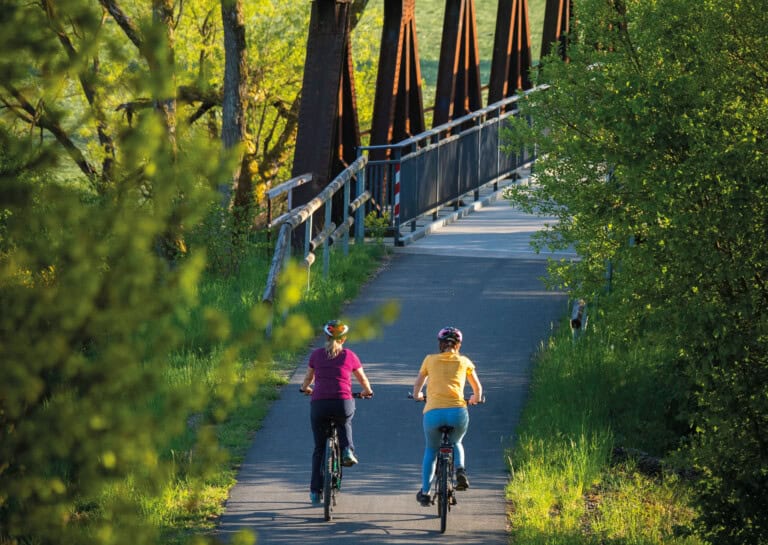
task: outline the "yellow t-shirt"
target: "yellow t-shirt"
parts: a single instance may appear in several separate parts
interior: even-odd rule
[[[465,356],[451,352],[443,352],[443,353],[427,355],[423,361],[419,372],[427,376],[427,399],[424,412],[438,408],[465,407],[464,392],[466,377],[472,373],[475,367],[472,361]]]

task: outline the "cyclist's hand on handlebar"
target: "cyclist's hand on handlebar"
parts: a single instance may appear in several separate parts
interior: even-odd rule
[[[476,405],[480,402],[478,398],[477,398],[475,394],[472,394],[469,399],[468,402],[469,405]]]
[[[416,401],[424,401],[425,397],[423,392],[421,391],[416,395],[411,397]]]
[[[372,389],[368,388],[368,389],[363,390],[360,394],[362,398],[369,398],[373,397],[374,394]]]
[[[311,386],[309,386],[303,389],[300,387],[299,391],[305,395],[309,396],[310,395],[312,394],[313,390]]]

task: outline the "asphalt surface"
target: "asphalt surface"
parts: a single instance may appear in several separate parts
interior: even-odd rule
[[[436,540],[443,544],[508,544],[504,489],[508,477],[506,457],[526,398],[532,356],[568,309],[564,294],[545,291],[541,279],[545,273],[545,256],[533,254],[528,244],[531,234],[543,227],[547,220],[523,215],[495,193],[489,193],[462,211],[447,211],[439,221],[409,234],[406,247],[397,248],[390,262],[345,311],[350,316],[364,315],[385,301],[398,300],[401,306],[399,319],[385,329],[379,339],[357,343],[352,335],[347,345],[359,355],[376,394],[372,400],[358,400],[353,425],[359,465],[345,470],[342,491],[332,522],[324,521],[322,507],[313,507],[308,500],[312,441],[309,422],[309,400],[297,392],[307,364],[298,361],[296,372],[271,409],[244,462],[219,527],[220,537],[226,539],[243,527],[256,532],[259,545],[288,544],[414,544]],[[449,514],[447,532],[440,535],[436,506],[425,508],[416,503],[423,450],[422,405],[407,399],[425,354],[437,351],[436,331],[451,324],[464,332],[462,352],[474,361],[487,398],[485,405],[470,408],[470,428],[464,442],[470,489],[459,493],[458,503]]]

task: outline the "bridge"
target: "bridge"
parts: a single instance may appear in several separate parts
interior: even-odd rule
[[[262,300],[272,302],[278,274],[292,250],[300,250],[308,268],[314,263],[316,248],[323,248],[323,270],[327,274],[331,244],[342,242],[346,251],[350,232],[358,243],[364,241],[364,217],[372,212],[387,222],[394,244],[400,246],[412,236],[420,217],[431,214],[436,220],[437,212],[451,202],[455,208],[467,195],[476,200],[483,186],[498,188],[499,182],[530,166],[535,159],[534,151],[524,148],[511,153],[505,146],[503,131],[518,113],[519,94],[543,90],[532,86],[529,76],[532,66],[528,0],[499,0],[493,52],[487,95],[489,104],[483,108],[474,0],[446,0],[432,127],[426,130],[416,34],[415,0],[386,0],[370,144],[362,145],[357,118],[350,34],[350,0],[314,0],[312,7],[293,171],[294,178],[268,191],[270,229],[280,229],[270,275]],[[543,57],[555,46],[564,58],[572,11],[572,0],[546,0],[541,52]],[[284,213],[273,219],[273,204],[281,201]]]
[[[398,300],[402,314],[377,340],[349,343],[363,362],[376,394],[373,400],[358,402],[354,425],[359,465],[346,472],[343,491],[333,522],[324,522],[322,510],[308,503],[308,485],[311,449],[308,400],[297,392],[306,364],[298,361],[296,371],[273,406],[244,462],[217,531],[226,540],[241,528],[256,531],[259,545],[340,543],[415,544],[440,535],[441,543],[507,544],[508,540],[504,489],[508,476],[505,460],[526,395],[531,357],[567,309],[566,295],[545,291],[539,278],[546,273],[544,257],[575,259],[573,253],[533,253],[528,241],[548,220],[523,214],[502,198],[506,186],[529,183],[535,153],[525,148],[512,153],[504,149],[502,130],[518,112],[519,92],[545,92],[529,84],[530,46],[526,0],[500,0],[488,106],[481,107],[476,48],[456,46],[475,41],[473,0],[447,0],[433,129],[424,128],[420,93],[409,82],[420,81],[414,26],[414,0],[385,1],[385,19],[371,144],[363,146],[347,106],[354,104],[348,45],[348,2],[317,0],[313,5],[294,178],[269,192],[270,201],[288,197],[287,211],[269,220],[279,231],[271,278],[263,298],[269,302],[274,295],[274,279],[298,240],[308,267],[321,247],[326,272],[331,246],[364,241],[363,215],[373,212],[385,219],[394,253],[386,268],[344,312],[350,316],[362,316],[383,301]],[[450,323],[465,331],[464,352],[475,362],[489,402],[471,411],[471,427],[465,443],[471,484],[450,514],[447,534],[439,534],[435,508],[421,508],[416,501],[423,444],[420,407],[407,399],[423,356],[436,350],[435,331]],[[548,43],[559,43],[567,30],[569,2],[552,0],[547,3]],[[327,56],[339,61],[340,72],[329,74]]]
[[[296,191],[296,205],[308,201],[336,175],[353,162],[359,153],[361,138],[357,117],[352,55],[350,43],[350,2],[346,0],[317,0],[313,2],[308,39],[293,174],[297,176],[312,173],[314,180]],[[426,130],[421,84],[420,60],[416,32],[415,0],[384,0],[384,18],[370,140],[371,146],[385,146],[408,139]],[[446,4],[433,112],[433,128],[483,108],[474,0],[447,0]],[[492,104],[532,87],[529,75],[532,63],[528,8],[528,0],[499,0],[487,103]],[[571,8],[571,0],[547,0],[541,50],[542,57],[550,52],[553,43],[564,44],[569,31]],[[390,153],[373,153],[376,158],[388,157]]]

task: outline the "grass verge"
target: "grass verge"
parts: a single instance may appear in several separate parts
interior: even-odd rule
[[[169,454],[172,458],[176,476],[171,484],[160,496],[144,501],[143,506],[147,519],[163,530],[165,544],[185,543],[189,537],[210,532],[221,514],[230,489],[235,483],[238,469],[270,406],[304,354],[305,346],[272,353],[272,358],[265,366],[252,364],[261,355],[244,353],[237,365],[243,383],[258,383],[257,389],[251,392],[224,421],[208,432],[216,435],[220,451],[213,456],[219,461],[203,480],[186,478],[185,467],[194,464],[195,436],[201,432],[190,421],[188,436],[176,438],[172,443]],[[380,268],[388,254],[383,244],[367,244],[351,248],[347,257],[336,251],[331,260],[329,278],[323,278],[321,266],[315,266],[305,284],[307,291],[293,312],[304,316],[315,329],[326,320],[339,314],[346,303],[353,299]],[[200,288],[201,308],[214,308],[225,315],[234,328],[246,327],[249,310],[259,302],[271,262],[262,255],[255,255],[230,278],[212,277],[205,280]],[[215,391],[219,377],[215,363],[219,358],[218,349],[206,343],[205,316],[190,318],[184,352],[178,353],[167,379],[170,389],[179,384],[200,383]],[[255,382],[248,373],[260,373]]]
[[[690,532],[696,514],[690,505],[690,482],[655,456],[674,448],[675,436],[665,423],[666,408],[674,393],[672,385],[660,380],[663,354],[653,353],[640,340],[627,344],[618,342],[597,325],[589,334],[574,342],[566,325],[541,348],[533,372],[530,394],[522,419],[516,444],[509,453],[510,477],[506,492],[513,539],[515,543],[556,545],[575,544],[699,545],[703,543]]]

